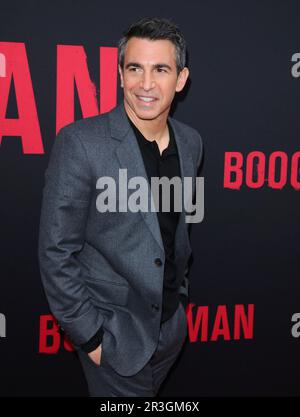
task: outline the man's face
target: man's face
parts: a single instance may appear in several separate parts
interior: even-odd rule
[[[124,104],[130,113],[134,113],[134,117],[146,120],[161,119],[168,116],[169,110],[174,97],[175,93],[182,90],[188,77],[189,72],[186,66],[177,77],[175,50],[175,46],[170,40],[152,40],[133,37],[128,42],[125,50],[124,65],[124,74],[119,64],[119,71],[121,82],[121,86],[124,90]],[[151,97],[154,101],[149,101]]]

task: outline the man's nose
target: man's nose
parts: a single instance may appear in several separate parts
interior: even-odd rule
[[[145,90],[149,90],[155,87],[155,81],[151,73],[147,73],[145,72],[142,77],[141,81],[140,86],[141,87]]]

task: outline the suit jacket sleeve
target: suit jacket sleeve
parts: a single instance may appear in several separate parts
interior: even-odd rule
[[[86,222],[91,198],[92,186],[92,177],[85,149],[79,138],[77,137],[73,127],[68,126],[61,129],[57,136],[51,152],[48,167],[45,174],[45,183],[43,195],[40,222],[38,252],[41,277],[50,308],[62,329],[65,331],[75,348],[89,341],[101,328],[104,318],[100,311],[91,303],[88,290],[85,286],[81,268],[76,256],[81,249],[84,243]]]

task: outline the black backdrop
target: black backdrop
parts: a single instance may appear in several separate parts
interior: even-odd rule
[[[160,395],[229,396],[299,396],[300,335],[299,276],[299,189],[294,185],[300,181],[298,156],[299,151],[300,53],[299,19],[300,7],[297,1],[152,1],[148,3],[137,1],[118,2],[90,1],[10,1],[0,6],[0,55],[8,45],[21,42],[25,45],[43,146],[43,153],[24,152],[21,135],[6,133],[4,119],[19,118],[16,94],[21,94],[27,104],[26,90],[17,92],[13,81],[10,86],[8,104],[4,105],[5,62],[0,65],[0,176],[1,195],[0,216],[1,225],[0,336],[0,396],[86,396],[87,389],[78,359],[62,343],[47,354],[39,321],[50,314],[40,279],[37,257],[38,228],[44,175],[56,131],[57,45],[78,45],[84,47],[90,77],[96,87],[96,95],[99,102],[99,47],[115,47],[123,29],[142,16],[157,16],[171,18],[180,26],[187,40],[190,80],[184,93],[177,97],[172,116],[196,128],[202,136],[205,147],[205,156],[202,172],[205,180],[205,215],[203,221],[192,226],[193,262],[190,277],[190,302],[195,304],[189,314],[189,331],[193,332],[198,312],[208,311],[208,340],[201,340],[201,327],[195,340],[190,336],[178,362],[163,387]],[[240,187],[233,189],[224,184],[225,156],[238,151],[243,158],[243,172],[252,167],[249,155],[255,151],[266,157],[266,172],[261,174],[265,181],[256,189],[244,178]],[[234,338],[234,311],[238,304],[247,312],[254,308],[253,327],[247,337],[242,330],[239,338]],[[280,188],[271,188],[268,180],[272,175],[278,182],[284,171],[283,157],[287,159],[287,182]],[[226,327],[226,317],[229,325],[229,339],[220,335],[211,341],[212,329]],[[270,157],[274,151],[281,151],[281,158],[276,159],[275,169],[268,171]],[[83,117],[79,98],[75,88],[75,119]],[[252,180],[257,181],[260,167],[254,157]],[[119,84],[113,99],[118,102],[123,98]],[[294,184],[290,181],[292,158],[294,154]],[[46,341],[51,348],[50,336]]]

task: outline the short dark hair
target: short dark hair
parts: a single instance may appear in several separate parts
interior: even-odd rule
[[[186,43],[183,35],[175,23],[168,19],[155,17],[153,18],[146,17],[132,24],[128,29],[123,32],[123,36],[118,43],[118,61],[123,71],[124,68],[124,62],[125,50],[128,40],[133,37],[143,38],[153,40],[163,40],[165,39],[170,41],[174,44],[175,48],[177,76],[185,66],[186,62]]]

